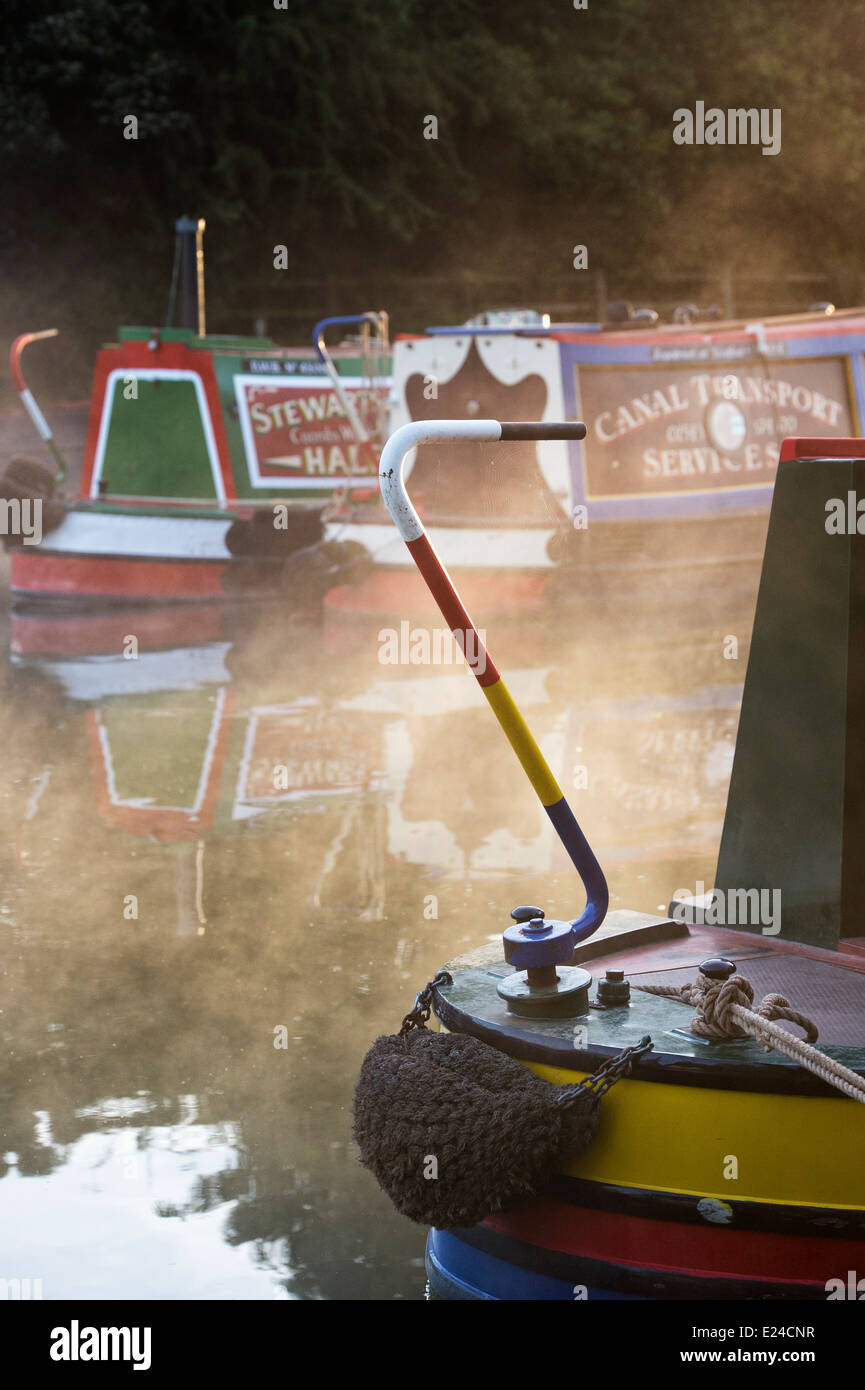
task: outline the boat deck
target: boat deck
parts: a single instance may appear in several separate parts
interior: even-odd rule
[[[447,963],[455,982],[439,991],[438,1019],[448,1030],[469,1031],[526,1060],[590,1072],[608,1055],[636,1042],[648,1032],[655,1044],[652,1053],[640,1063],[640,1079],[698,1085],[830,1095],[837,1094],[812,1074],[776,1051],[767,1052],[751,1037],[715,1043],[690,1033],[691,1009],[678,1001],[640,992],[639,984],[683,984],[693,980],[703,959],[721,955],[736,962],[740,974],[754,985],[756,1001],[771,992],[785,995],[793,1008],[812,1018],[819,1030],[818,1048],[854,1070],[865,1071],[865,954],[831,951],[730,929],[691,926],[629,912],[610,913],[604,935],[577,947],[573,962],[590,971],[596,982],[609,969],[623,969],[632,985],[629,1007],[592,1010],[581,1017],[550,1019],[526,1018],[510,1013],[496,992],[496,983],[511,972],[497,943]],[[790,1024],[790,1030],[799,1037],[802,1031]]]

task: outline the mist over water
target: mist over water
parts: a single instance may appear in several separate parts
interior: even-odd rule
[[[181,616],[131,662],[119,656],[123,631],[15,618],[7,634],[0,713],[4,757],[0,783],[0,1032],[0,1278],[42,1278],[44,1298],[421,1299],[425,1232],[396,1215],[357,1160],[351,1140],[351,1097],[361,1058],[377,1034],[395,1031],[418,990],[446,959],[500,934],[515,903],[537,902],[552,916],[572,916],[583,909],[582,889],[466,666],[393,666],[378,661],[380,628],[392,622],[436,623],[429,613],[368,614],[327,608],[300,624],[278,606]],[[678,887],[713,878],[758,578],[756,565],[703,576],[634,577],[609,594],[527,608],[509,618],[472,613],[610,878],[612,906],[656,911]],[[739,658],[724,659],[726,635],[738,636]]]

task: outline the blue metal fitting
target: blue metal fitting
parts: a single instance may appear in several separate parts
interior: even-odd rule
[[[574,935],[572,922],[546,919],[539,915],[529,920],[522,920],[516,916],[523,909],[516,909],[511,915],[516,918],[514,925],[507,927],[503,933],[504,959],[518,971],[539,967],[566,963],[571,959],[574,949]]]
[[[546,1018],[572,1017],[587,1014],[589,1009],[588,989],[593,979],[588,972],[567,964],[572,958],[577,936],[576,923],[545,919],[542,910],[536,907],[516,907],[511,913],[514,923],[503,932],[504,958],[515,967],[515,972],[500,981],[496,990],[509,1011],[525,1017]]]

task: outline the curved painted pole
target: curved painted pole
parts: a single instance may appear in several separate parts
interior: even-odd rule
[[[379,471],[382,496],[398,530],[440,610],[460,646],[484,694],[583,882],[587,899],[586,909],[571,925],[575,944],[589,937],[602,923],[610,901],[605,876],[558,784],[468,614],[407,493],[403,479],[403,463],[409,450],[428,441],[458,439],[488,443],[522,440],[581,440],[587,431],[583,423],[502,423],[495,420],[433,420],[411,423],[396,430],[384,444]]]
[[[355,325],[367,322],[374,327],[378,327],[381,315],[373,311],[368,311],[360,314],[343,316],[331,316],[318,321],[313,330],[313,341],[317,352],[322,361],[327,365],[328,356],[324,341],[324,334],[329,327]]]
[[[52,431],[28,387],[24,378],[20,360],[25,347],[34,342],[58,336],[57,328],[19,335],[13,342],[10,349],[10,370],[22,403],[35,428],[51,452],[57,466],[56,482],[60,482],[65,478],[66,472],[65,462],[54,440]]]
[[[361,314],[344,316],[333,316],[322,319],[315,326],[313,332],[313,342],[317,353],[325,368],[359,445],[364,446],[370,444],[369,436],[345,388],[324,341],[324,333],[329,327],[339,325],[354,325],[366,323],[378,328],[381,321],[381,315],[371,310]]]

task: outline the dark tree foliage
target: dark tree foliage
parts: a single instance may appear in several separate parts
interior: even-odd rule
[[[288,0],[156,0],[5,0],[0,53],[0,148],[3,202],[0,247],[9,283],[5,329],[66,313],[82,334],[104,334],[113,318],[159,320],[164,308],[173,218],[184,211],[207,217],[210,300],[219,326],[249,328],[250,287],[276,283],[272,247],[285,243],[295,276],[335,275],[359,287],[388,284],[388,277],[509,272],[573,288],[572,246],[587,244],[591,267],[651,283],[652,273],[671,266],[843,271],[856,294],[865,155],[860,116],[865,100],[862,0],[834,0],[831,6],[785,0],[590,0],[586,11],[567,0]],[[719,106],[781,107],[783,152],[770,158],[753,147],[680,147],[672,142],[672,111],[700,100]],[[428,115],[438,119],[438,139],[423,138]],[[128,116],[138,119],[138,139],[123,138]]]

